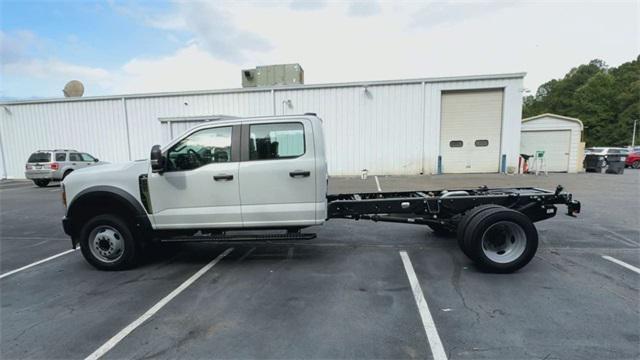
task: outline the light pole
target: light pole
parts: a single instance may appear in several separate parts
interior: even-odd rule
[[[633,132],[632,137],[632,142],[631,146],[633,147],[635,146],[635,142],[636,130],[638,119],[634,120]]]

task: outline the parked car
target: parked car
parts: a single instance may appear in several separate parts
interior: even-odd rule
[[[631,167],[635,169],[640,169],[640,150],[632,152],[630,152],[627,156],[625,162],[626,167]]]
[[[30,155],[25,166],[25,178],[32,180],[38,187],[45,187],[52,181],[61,181],[73,171],[84,167],[107,164],[87,153],[83,153],[76,150],[62,149],[54,150],[38,150]]]
[[[625,148],[613,147],[593,147],[589,148],[585,148],[585,155],[589,155],[592,154],[605,156],[614,154],[615,155],[619,155],[621,154],[626,155],[629,151],[629,150]]]
[[[600,172],[604,169],[612,166],[616,167],[618,165],[611,165],[608,160],[608,157],[614,155],[622,157],[619,159],[615,158],[615,161],[625,161],[629,151],[625,148],[609,147],[593,147],[585,149],[584,169],[588,172]],[[620,167],[620,171],[624,170],[624,167]],[[615,173],[619,173],[617,169]]]

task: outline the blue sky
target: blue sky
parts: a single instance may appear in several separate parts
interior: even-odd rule
[[[77,79],[85,83],[87,95],[189,90],[240,87],[240,69],[266,64],[299,62],[303,66],[307,83],[425,77],[526,71],[525,87],[533,91],[544,81],[563,76],[572,66],[600,57],[612,66],[634,59],[640,52],[640,1],[598,2],[425,1],[421,2],[346,1],[339,2],[317,1],[146,1],[3,1],[0,13],[1,58],[2,64],[0,98],[60,97],[65,81]]]

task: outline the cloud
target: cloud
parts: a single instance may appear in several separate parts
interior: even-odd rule
[[[427,28],[443,24],[463,22],[489,13],[493,13],[512,6],[516,6],[517,2],[513,0],[493,1],[454,1],[450,0],[446,1],[431,1],[413,14],[413,19],[412,26]]]
[[[26,57],[31,47],[32,47],[38,43],[36,35],[32,32],[28,31],[15,31],[10,33],[6,33],[0,30],[0,59],[3,64],[16,62]]]
[[[148,26],[159,29],[166,30],[186,30],[187,28],[184,18],[175,13],[162,10],[157,10],[157,8],[150,6],[143,6],[137,3],[124,3],[113,0],[108,0],[108,3],[112,10],[121,15],[139,21]]]
[[[291,0],[289,3],[289,8],[296,11],[313,11],[321,9],[327,6],[327,0]]]
[[[381,13],[382,9],[379,2],[374,0],[368,1],[357,0],[350,2],[347,11],[348,15],[355,16],[361,16],[363,17],[375,15]]]
[[[193,43],[184,48],[180,49],[175,53],[161,58],[133,59],[121,67],[114,76],[116,80],[113,84],[112,91],[118,93],[153,92],[166,91],[199,90],[221,88],[235,88],[240,86],[240,66],[215,58],[197,44]]]
[[[208,51],[213,55],[223,60],[238,63],[242,62],[252,53],[271,50],[272,47],[269,41],[255,33],[239,29],[231,20],[229,15],[220,7],[214,3],[185,1],[187,2],[180,2],[180,13],[185,21],[187,29],[195,35],[195,41]]]

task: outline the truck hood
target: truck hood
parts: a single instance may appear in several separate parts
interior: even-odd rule
[[[113,173],[135,171],[142,169],[142,172],[146,172],[148,168],[149,164],[149,160],[138,160],[134,161],[118,163],[110,163],[100,164],[76,170],[68,176],[86,175],[90,176],[91,175],[99,174],[104,175],[104,174]]]
[[[148,173],[149,167],[149,160],[139,160],[130,162],[99,165],[81,169],[74,171],[65,178],[63,183],[68,201],[72,201],[76,196],[84,190],[91,188],[117,188],[133,195],[137,198],[139,191],[139,176]]]

